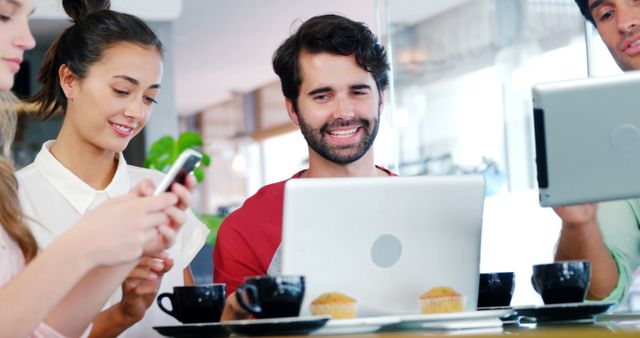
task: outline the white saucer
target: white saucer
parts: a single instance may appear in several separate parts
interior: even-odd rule
[[[498,318],[484,318],[486,319],[463,320],[436,321],[432,322],[428,322],[421,324],[422,329],[439,330],[464,330],[473,329],[496,328],[502,328],[503,324],[502,320]]]
[[[261,335],[271,335],[275,336],[286,335],[306,335],[324,326],[329,320],[331,316],[308,316],[304,317],[292,317],[278,318],[258,319],[242,320],[224,321],[219,324],[231,332],[237,334],[250,336]]]
[[[220,324],[227,325],[251,325],[272,324],[293,323],[315,321],[325,319],[331,319],[331,316],[305,316],[301,317],[285,317],[273,318],[257,319],[235,320],[225,321],[221,321]]]
[[[509,315],[513,312],[511,309],[502,309],[500,310],[489,310],[449,313],[398,315],[401,321],[399,325],[404,328],[425,328],[430,326],[425,324],[431,323],[433,328],[441,327],[446,329],[448,327],[452,328],[454,327],[461,328],[502,326],[499,318]],[[455,322],[465,322],[469,323],[452,323]]]
[[[472,311],[448,313],[422,314],[398,315],[402,322],[419,322],[440,321],[465,320],[491,318],[497,318],[505,316],[513,312],[511,309],[500,309],[498,310],[490,310]]]
[[[332,319],[322,328],[312,333],[314,335],[335,335],[365,333],[375,332],[384,326],[400,323],[400,318],[392,316],[386,316],[382,317],[368,317],[349,319]]]

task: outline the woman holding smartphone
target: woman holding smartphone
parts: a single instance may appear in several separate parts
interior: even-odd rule
[[[178,230],[187,215],[176,204],[189,205],[192,197],[187,189],[152,197],[153,185],[150,181],[141,182],[129,193],[104,203],[85,215],[68,231],[63,234],[45,250],[39,253],[35,238],[25,223],[17,195],[17,182],[8,156],[15,129],[15,98],[10,92],[15,74],[19,69],[24,52],[34,47],[35,43],[28,26],[28,19],[34,9],[34,0],[0,0],[0,125],[2,148],[0,159],[0,329],[2,337],[75,337],[88,334],[87,328],[113,291],[136,265],[141,255],[157,255],[175,243]],[[193,188],[194,183],[192,179],[187,185]]]
[[[33,163],[16,173],[20,185],[19,198],[37,242],[41,247],[46,247],[69,228],[73,221],[104,201],[126,193],[135,183],[148,178],[157,184],[164,176],[157,171],[127,165],[122,153],[130,140],[141,131],[151,116],[153,106],[158,99],[163,67],[163,46],[151,28],[137,17],[110,10],[108,0],[62,0],[63,7],[73,22],[51,46],[47,51],[38,77],[42,89],[30,100],[39,107],[37,117],[47,119],[55,114],[63,114],[63,122],[57,138],[44,144]],[[192,284],[188,265],[204,243],[209,230],[188,210],[187,218],[174,246],[161,256],[143,258],[105,306],[104,310],[93,323],[92,337],[111,337],[125,332],[124,337],[147,337],[155,334],[153,326],[178,323],[161,311],[154,300],[159,291],[170,291],[173,286]]]

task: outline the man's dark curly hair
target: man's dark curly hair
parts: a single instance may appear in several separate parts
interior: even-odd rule
[[[314,54],[324,52],[343,56],[354,55],[357,64],[372,75],[380,93],[388,86],[389,80],[388,72],[389,68],[385,50],[376,37],[364,23],[356,22],[341,16],[331,14],[313,17],[302,24],[296,33],[289,37],[275,52],[272,61],[274,71],[280,77],[282,90],[285,97],[291,101],[296,113],[298,109],[298,103],[299,89],[302,82],[302,76],[300,72],[299,59],[301,53],[306,52]]]
[[[596,24],[594,19],[589,8],[589,5],[588,0],[575,0],[576,3],[580,9],[581,12],[583,16],[595,26]]]

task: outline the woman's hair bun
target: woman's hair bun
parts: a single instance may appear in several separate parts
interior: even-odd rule
[[[73,22],[77,22],[92,13],[102,10],[106,10],[110,9],[110,0],[63,0],[62,3],[65,11]]]

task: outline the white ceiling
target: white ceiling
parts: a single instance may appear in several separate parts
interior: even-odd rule
[[[292,0],[155,0],[152,5],[161,8],[151,12],[139,10],[150,0],[114,0],[114,9],[123,10],[116,4],[135,5],[129,12],[146,18],[152,12],[151,20],[164,16],[168,19],[174,19],[169,11],[180,12],[176,7],[182,4],[182,9],[173,26],[174,35],[173,50],[177,110],[182,115],[193,114],[228,99],[236,92],[248,92],[277,79],[271,68],[271,58],[275,49],[303,21],[314,15],[329,13],[341,14],[355,20],[367,23],[374,32],[380,35],[376,22],[376,5],[385,0],[326,0],[322,1]],[[392,23],[414,23],[457,6],[471,0],[386,0]],[[39,0],[39,7],[32,25],[35,34],[42,36],[54,36],[56,32],[60,32],[66,23],[65,16],[48,13],[58,7],[58,13],[62,13],[59,8],[58,0]]]

